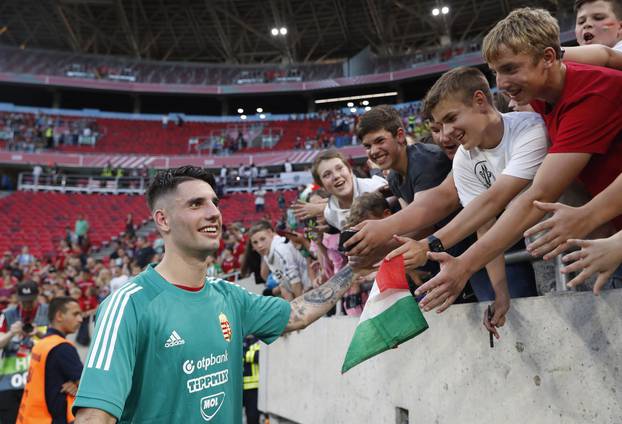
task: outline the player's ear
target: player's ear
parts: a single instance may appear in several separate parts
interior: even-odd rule
[[[161,208],[154,210],[152,216],[158,230],[165,233],[170,231],[169,218],[165,209]]]

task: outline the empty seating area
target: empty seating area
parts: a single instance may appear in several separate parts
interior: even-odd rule
[[[243,132],[246,143],[250,146],[242,151],[251,153],[265,150],[260,140],[248,140],[268,133],[283,133],[282,137],[272,149],[283,150],[295,149],[298,138],[303,141],[308,137],[314,140],[320,127],[326,128],[328,123],[315,119],[295,121],[274,121],[234,123],[183,122],[182,126],[170,121],[165,129],[160,121],[112,119],[97,118],[96,123],[101,134],[95,146],[75,145],[59,145],[58,150],[69,152],[127,153],[138,154],[173,155],[182,155],[190,153],[188,142],[191,138],[198,138],[204,140],[214,137],[218,138],[222,136],[228,139],[229,143],[234,143],[239,131]],[[209,151],[203,150],[204,155]],[[193,148],[192,153],[197,153]]]
[[[105,119],[99,118],[97,123],[103,134],[97,142],[96,146],[60,146],[59,149],[63,151],[80,152],[123,153],[173,155],[188,154],[188,138],[210,136],[213,132],[223,128],[223,124],[217,124],[190,122],[186,122],[181,126],[171,123],[164,129],[161,122],[141,120]]]
[[[65,227],[69,226],[73,232],[76,217],[82,213],[90,225],[89,236],[93,245],[98,246],[124,231],[127,214],[134,213],[134,223],[139,224],[150,216],[143,196],[66,194],[38,192],[17,192],[0,199],[0,251],[11,250],[17,253],[23,245],[27,245],[35,256],[40,257],[53,254],[60,240],[65,237]]]
[[[17,192],[0,199],[0,251],[10,250],[17,253],[25,244],[36,257],[53,256],[60,240],[65,237],[65,227],[69,226],[73,232],[75,222],[79,214],[83,214],[90,226],[89,234],[92,245],[99,246],[122,233],[125,228],[125,221],[128,213],[133,213],[135,225],[151,218],[143,196],[68,194],[41,192]],[[266,195],[265,212],[255,213],[254,196],[249,193],[236,193],[221,200],[219,207],[223,216],[223,222],[227,224],[237,221],[249,224],[269,216],[273,223],[280,218],[284,212],[278,208],[278,193],[271,192]],[[295,191],[284,191],[287,205],[296,199]]]

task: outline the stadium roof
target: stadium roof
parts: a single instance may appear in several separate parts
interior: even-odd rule
[[[496,22],[514,8],[535,4],[555,12],[571,12],[572,0],[549,0],[535,1],[513,0],[273,0],[266,1],[241,0],[4,0],[0,2],[0,44],[86,53],[120,55],[143,59],[226,63],[317,62],[343,59],[352,56],[368,46],[378,55],[408,54],[419,48],[438,45],[443,34],[449,33],[453,42],[482,35]],[[448,15],[432,16],[431,9],[448,5]],[[270,35],[271,28],[288,28],[286,37]]]

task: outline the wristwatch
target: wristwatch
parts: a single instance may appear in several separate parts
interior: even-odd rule
[[[430,235],[427,239],[429,246],[429,250],[432,252],[445,252],[445,249],[442,243],[438,238],[433,235]]]

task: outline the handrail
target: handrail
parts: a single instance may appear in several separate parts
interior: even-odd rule
[[[544,260],[540,257],[535,257],[525,250],[520,250],[507,253],[504,255],[505,259],[506,265],[514,264],[524,262],[538,262]],[[562,254],[555,256],[555,291],[569,291],[567,284],[569,280],[567,275],[561,272],[561,270],[564,266],[562,259]]]

